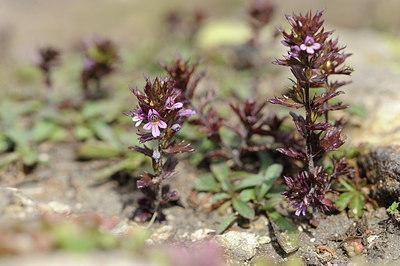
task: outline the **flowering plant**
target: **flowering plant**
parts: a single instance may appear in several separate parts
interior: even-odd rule
[[[139,152],[151,158],[154,173],[145,172],[137,182],[137,187],[143,191],[146,197],[139,200],[139,207],[135,212],[133,216],[135,220],[144,222],[151,219],[151,224],[157,219],[161,221],[165,220],[165,216],[161,213],[161,206],[166,204],[171,201],[176,201],[179,197],[177,191],[170,191],[169,186],[160,184],[165,180],[171,177],[175,174],[175,170],[178,160],[175,154],[195,151],[191,146],[183,141],[176,142],[175,135],[181,128],[186,119],[195,113],[195,111],[184,108],[184,103],[179,101],[182,92],[176,88],[174,80],[167,78],[157,78],[152,81],[146,77],[146,84],[143,92],[137,89],[131,89],[132,93],[137,97],[139,106],[134,110],[123,113],[131,117],[136,127],[143,127],[138,132],[140,143],[145,143],[149,141],[156,141],[156,146],[152,149],[144,145],[144,147],[134,146],[129,147],[129,149]]]
[[[105,39],[95,39],[92,44],[84,44],[83,51],[84,49],[85,59],[84,66],[81,72],[81,81],[84,94],[85,98],[88,99],[95,98],[101,96],[102,90],[101,82],[104,77],[112,73],[115,69],[115,65],[119,58],[116,46],[111,40]]]
[[[344,123],[343,119],[335,121],[330,120],[328,115],[330,111],[340,110],[349,107],[339,102],[331,105],[330,100],[344,92],[338,89],[349,82],[329,81],[330,75],[351,75],[352,69],[342,64],[350,54],[343,52],[344,47],[338,47],[338,40],[328,39],[333,31],[326,31],[322,26],[324,21],[320,19],[324,11],[312,15],[309,11],[306,16],[300,15],[285,16],[291,26],[290,33],[280,29],[284,39],[281,43],[289,48],[288,55],[273,62],[275,64],[289,67],[295,78],[289,92],[285,94],[280,98],[270,99],[270,103],[277,104],[296,109],[305,109],[305,116],[290,112],[297,130],[304,141],[304,148],[282,148],[278,150],[289,157],[302,160],[304,164],[302,171],[294,178],[284,177],[289,189],[283,193],[287,198],[291,207],[296,208],[296,215],[305,214],[306,208],[310,205],[321,211],[326,211],[334,207],[333,203],[324,196],[330,189],[331,182],[339,176],[344,175],[352,171],[348,166],[344,158],[338,161],[333,157],[333,169],[331,173],[326,172],[319,164],[328,152],[336,150],[344,144],[344,137],[341,131]],[[325,88],[321,94],[311,92],[313,88]]]
[[[43,47],[39,48],[39,56],[40,56],[39,60],[36,65],[43,72],[44,78],[44,82],[48,88],[52,88],[51,72],[55,66],[59,65],[60,63],[60,51],[50,46],[46,46],[48,47]]]

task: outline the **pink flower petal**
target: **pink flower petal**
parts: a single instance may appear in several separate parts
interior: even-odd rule
[[[321,44],[317,43],[314,43],[312,46],[313,49],[316,50],[320,49],[321,48]]]
[[[152,134],[154,137],[158,137],[160,134],[160,133],[159,129],[157,125],[152,125]]]
[[[150,130],[152,128],[152,124],[149,122],[143,126],[143,129],[148,130]]]
[[[174,109],[182,108],[183,107],[183,103],[179,102],[177,104],[176,102],[173,106],[173,110]]]
[[[164,121],[158,120],[160,121],[156,124],[161,128],[166,128],[167,126],[167,125]]]

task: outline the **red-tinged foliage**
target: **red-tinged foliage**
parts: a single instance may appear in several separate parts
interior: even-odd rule
[[[84,96],[88,99],[99,97],[99,93],[101,93],[102,88],[100,83],[103,78],[108,75],[115,71],[116,64],[119,60],[119,57],[117,49],[115,45],[111,40],[105,39],[95,39],[92,43],[88,44],[83,44],[83,48],[85,56],[84,66],[81,72],[81,80]]]
[[[45,83],[48,87],[52,87],[52,83],[50,75],[51,72],[54,67],[59,65],[60,63],[60,52],[56,49],[50,46],[46,46],[48,47],[43,47],[39,48],[39,60],[36,64],[37,67],[42,71],[44,75]]]
[[[186,143],[183,141],[179,142],[174,142],[170,144],[167,148],[162,151],[167,154],[172,154],[188,152],[193,152],[194,150],[194,149],[190,144]]]
[[[270,99],[269,102],[291,108],[304,108],[306,117],[290,112],[296,128],[300,135],[305,141],[305,153],[298,152],[298,148],[279,149],[280,152],[292,158],[302,159],[304,163],[303,171],[294,179],[290,178],[285,178],[288,189],[284,194],[287,198],[291,206],[297,209],[296,215],[305,214],[307,206],[311,205],[319,211],[326,211],[334,206],[325,197],[325,193],[330,191],[330,184],[332,180],[351,172],[344,158],[338,163],[334,158],[334,169],[331,175],[326,174],[323,168],[317,165],[330,152],[336,150],[344,144],[345,138],[342,133],[343,120],[329,121],[329,112],[349,107],[339,102],[331,105],[330,100],[345,92],[337,90],[350,82],[329,81],[330,75],[351,75],[352,69],[344,65],[345,59],[351,55],[343,52],[345,47],[339,47],[337,39],[331,40],[332,31],[325,31],[321,17],[325,11],[314,13],[308,12],[305,16],[299,15],[286,16],[291,28],[290,33],[280,29],[284,39],[281,43],[289,48],[288,55],[283,59],[277,59],[273,63],[279,65],[290,67],[291,71],[295,78],[292,88],[280,98]],[[326,90],[318,95],[310,90],[314,88],[323,88]]]
[[[157,141],[157,144],[152,149],[145,145],[143,147],[135,146],[131,146],[128,148],[152,158],[152,165],[154,173],[147,173],[142,174],[137,182],[137,188],[141,189],[146,197],[139,200],[139,207],[133,214],[132,219],[143,222],[149,220],[153,217],[152,222],[156,219],[159,221],[165,220],[165,216],[162,212],[162,207],[170,201],[176,201],[179,197],[176,191],[169,192],[169,187],[161,183],[172,177],[175,173],[175,168],[178,163],[178,159],[174,154],[180,153],[193,152],[194,150],[190,144],[183,141],[177,141],[175,135],[182,127],[187,118],[196,113],[194,110],[184,109],[184,94],[190,96],[200,77],[192,81],[191,78],[197,64],[189,70],[187,62],[182,65],[179,60],[172,68],[166,67],[172,77],[156,78],[153,81],[145,77],[146,82],[143,91],[131,88],[131,92],[138,98],[138,106],[133,110],[122,113],[130,117],[135,124],[135,126],[140,128],[137,133],[140,144],[150,141]]]

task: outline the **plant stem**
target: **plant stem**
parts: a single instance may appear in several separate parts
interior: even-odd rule
[[[156,190],[156,194],[155,207],[153,215],[148,225],[147,224],[147,228],[151,227],[155,221],[155,220],[159,213],[160,204],[162,200],[162,188],[161,181],[160,179],[160,183],[157,184],[155,190]],[[153,178],[160,178],[162,170],[162,168],[161,164],[162,160],[161,156],[162,152],[158,153],[160,154],[158,159],[155,159],[153,155],[152,162],[153,170],[156,176]],[[158,151],[162,141],[160,140],[155,150],[157,153]]]
[[[159,213],[159,210],[162,198],[162,185],[160,184],[158,184],[156,188],[157,192],[155,207],[153,215],[150,221],[146,227],[146,228],[150,228],[154,223]]]
[[[306,132],[306,149],[308,164],[308,168],[309,172],[313,173],[314,171],[314,164],[312,152],[311,143],[311,138],[312,130],[307,129]],[[310,102],[310,97],[309,92],[310,88],[308,83],[304,86],[305,96],[305,101],[306,117],[306,121],[307,125],[311,125],[312,124]]]

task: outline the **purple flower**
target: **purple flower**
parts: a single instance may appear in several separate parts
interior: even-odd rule
[[[172,97],[168,97],[165,105],[165,108],[168,109],[172,110],[181,108],[183,107],[183,103],[179,102],[175,103],[175,101]]]
[[[306,211],[307,205],[306,205],[302,203],[298,206],[298,207],[295,213],[296,216],[300,216],[301,213],[304,217],[306,215]]]
[[[291,58],[292,57],[297,57],[299,56],[299,52],[301,51],[300,47],[297,45],[293,45],[292,47],[291,45],[290,53],[284,58],[287,60]]]
[[[314,51],[319,49],[321,48],[321,44],[315,42],[313,38],[314,37],[307,36],[304,43],[300,45],[300,49],[307,52],[309,54],[314,54]]]
[[[161,120],[161,118],[159,114],[155,109],[151,109],[148,114],[148,120],[149,122],[142,127],[146,130],[152,130],[152,134],[155,138],[159,136],[160,136],[160,132],[159,127],[164,129],[165,128],[167,127],[167,124]]]
[[[196,111],[190,109],[186,109],[184,110],[179,110],[177,114],[179,116],[189,117],[197,113],[196,112]]]
[[[137,123],[135,125],[137,128],[142,122],[145,118],[145,117],[141,108],[138,108],[136,112],[136,115],[132,117],[132,121]]]

